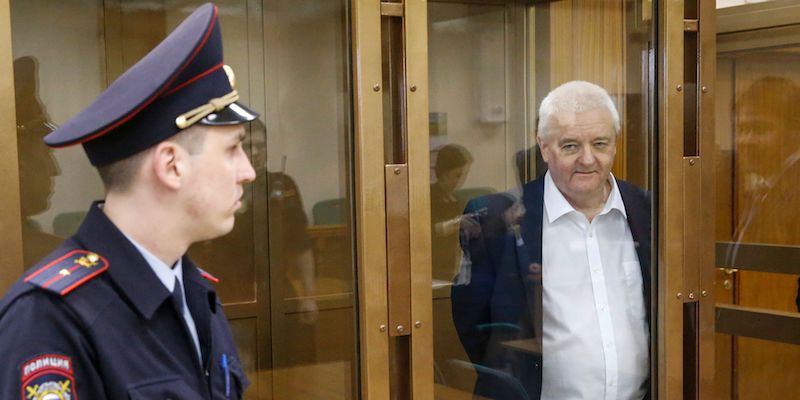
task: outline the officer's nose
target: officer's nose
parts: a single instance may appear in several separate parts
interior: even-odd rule
[[[249,183],[255,181],[256,174],[254,169],[249,159],[246,155],[243,150],[239,150],[241,151],[241,155],[239,158],[240,162],[239,164],[238,173],[239,183]]]

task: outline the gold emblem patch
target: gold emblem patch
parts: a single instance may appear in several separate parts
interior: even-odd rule
[[[88,253],[88,254],[79,258],[75,260],[75,263],[84,267],[90,268],[96,265],[99,259],[98,255],[94,253]]]
[[[27,361],[21,368],[21,379],[22,385],[21,400],[73,400],[75,383],[73,373],[72,362],[70,358],[59,354],[46,354]]]
[[[51,381],[36,385],[26,387],[27,395],[27,400],[71,400],[71,380],[64,380],[62,381]]]

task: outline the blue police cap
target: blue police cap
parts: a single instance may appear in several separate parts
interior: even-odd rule
[[[45,143],[53,148],[82,144],[91,163],[96,166],[103,166],[135,154],[171,137],[195,123],[207,125],[232,125],[250,122],[259,115],[238,102],[238,94],[234,88],[233,70],[223,63],[222,41],[217,7],[209,3],[197,9],[154,49],[117,79],[88,107],[45,137]]]

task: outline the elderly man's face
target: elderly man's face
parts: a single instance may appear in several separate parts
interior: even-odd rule
[[[576,206],[605,201],[606,191],[605,185],[609,178],[615,155],[615,133],[610,113],[604,109],[597,109],[579,113],[563,113],[554,115],[549,135],[545,138],[537,137],[542,154],[555,185],[572,205]]]

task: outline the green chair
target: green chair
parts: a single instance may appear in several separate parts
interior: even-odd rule
[[[344,197],[317,202],[312,208],[313,221],[315,225],[329,225],[344,224],[347,207]]]

